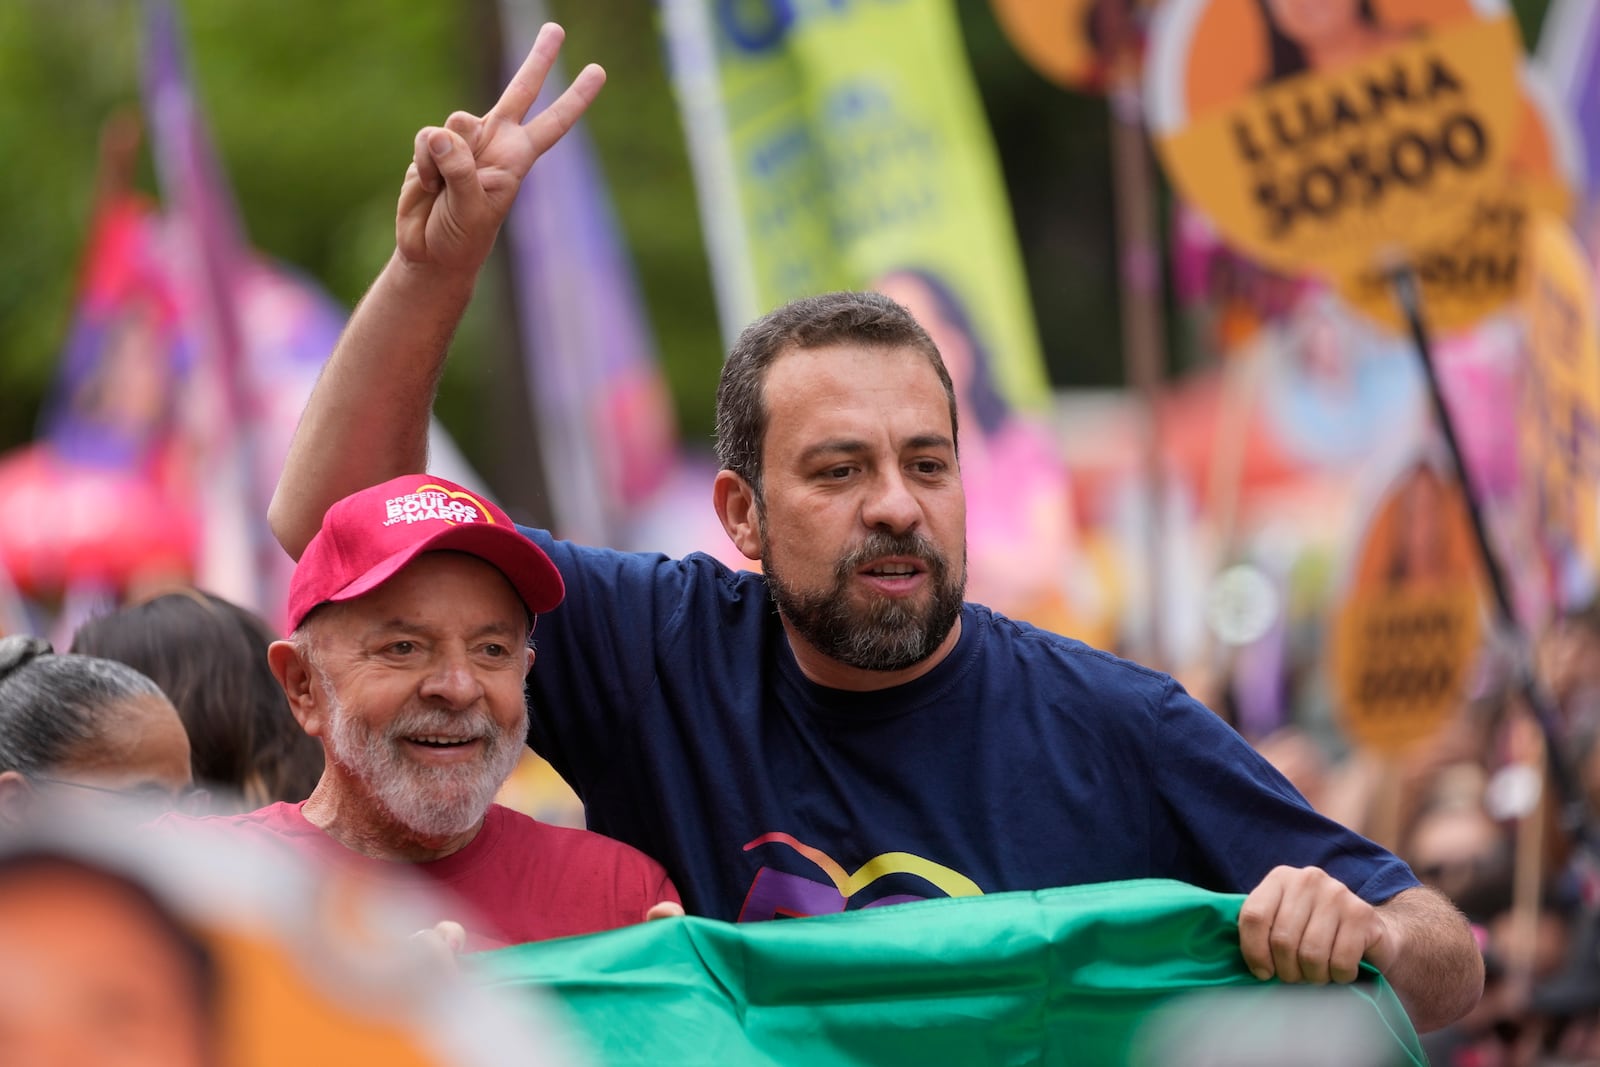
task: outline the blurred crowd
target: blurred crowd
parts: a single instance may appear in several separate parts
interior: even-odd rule
[[[1472,921],[1488,966],[1485,993],[1478,1007],[1456,1024],[1423,1038],[1433,1063],[1452,1067],[1600,1063],[1600,839],[1593,821],[1600,790],[1600,612],[1600,602],[1561,617],[1541,636],[1527,669],[1520,669],[1511,653],[1486,652],[1475,686],[1440,733],[1393,756],[1334,751],[1311,725],[1291,724],[1254,742],[1318,809],[1396,850],[1424,883],[1446,893]],[[1528,699],[1529,685],[1550,710],[1544,722]]]

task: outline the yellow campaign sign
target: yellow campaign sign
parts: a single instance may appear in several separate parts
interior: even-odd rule
[[[1346,596],[1336,612],[1331,633],[1332,674],[1340,723],[1352,742],[1367,749],[1394,754],[1439,732],[1458,705],[1480,644],[1482,624],[1477,586],[1478,556],[1464,500],[1456,479],[1420,461],[1395,482],[1379,503],[1363,539]]]
[[[1524,411],[1524,455],[1538,495],[1542,528],[1558,550],[1569,552],[1592,567],[1600,564],[1600,530],[1596,530],[1600,488],[1600,342],[1595,303],[1595,278],[1579,242],[1568,225],[1552,216],[1539,216],[1531,227],[1527,256],[1530,276],[1523,308],[1530,365]]]
[[[1499,188],[1479,199],[1465,227],[1440,244],[1428,246],[1409,258],[1417,279],[1424,321],[1433,332],[1443,334],[1463,330],[1520,299],[1527,274],[1524,265],[1528,221],[1536,211],[1567,218],[1573,208],[1583,179],[1577,132],[1565,107],[1536,68],[1525,64],[1522,71],[1521,117],[1504,181]],[[1376,324],[1397,332],[1408,329],[1389,278],[1381,269],[1371,267],[1341,281],[1338,292],[1345,301]]]
[[[1292,274],[1314,271],[1337,279],[1417,251],[1460,231],[1480,197],[1501,187],[1518,120],[1517,73],[1521,52],[1516,26],[1503,0],[1402,0],[1308,4],[1269,0],[1171,0],[1156,12],[1146,64],[1146,104],[1151,133],[1168,174],[1182,196],[1203,211],[1231,246],[1264,264]]]

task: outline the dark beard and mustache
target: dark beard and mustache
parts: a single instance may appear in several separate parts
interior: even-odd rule
[[[802,638],[827,656],[854,668],[886,672],[906,669],[930,657],[948,635],[960,616],[964,596],[965,557],[959,575],[952,576],[949,562],[928,539],[917,534],[895,535],[878,531],[836,564],[833,588],[820,592],[800,592],[787,583],[775,565],[770,536],[764,548],[762,562],[768,586],[781,614]],[[932,597],[921,606],[900,599],[874,598],[862,609],[851,604],[848,584],[862,565],[883,557],[913,557],[927,565]]]

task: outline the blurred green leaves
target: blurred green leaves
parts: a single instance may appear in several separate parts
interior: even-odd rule
[[[347,306],[356,300],[392,250],[394,201],[417,127],[442,121],[453,108],[483,109],[500,81],[483,70],[496,45],[488,37],[494,0],[179,0],[198,88],[253,243],[320,280]],[[138,10],[136,0],[8,0],[0,6],[0,139],[11,155],[0,184],[0,448],[27,440],[66,329],[94,195],[96,144],[101,123],[118,105],[138,105]],[[986,0],[957,0],[971,57],[1006,175],[1052,377],[1059,385],[1114,384],[1121,380],[1105,102],[1056,89],[1026,67],[1000,35]],[[569,31],[567,63],[602,62],[611,80],[589,120],[633,254],[685,432],[702,440],[710,433],[713,384],[722,353],[682,134],[665,77],[652,0],[548,0]],[[508,334],[498,321],[505,311],[501,286],[486,284],[458,337],[439,410],[479,464],[496,445],[478,415]],[[1527,39],[1534,40],[1549,0],[1514,0]],[[154,190],[147,164],[140,181]]]

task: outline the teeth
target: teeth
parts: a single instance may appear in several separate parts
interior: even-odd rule
[[[907,576],[914,573],[915,569],[908,565],[885,565],[874,569],[873,573],[885,576]]]
[[[454,745],[468,743],[474,739],[431,735],[410,737],[409,740],[419,743],[434,745]]]

